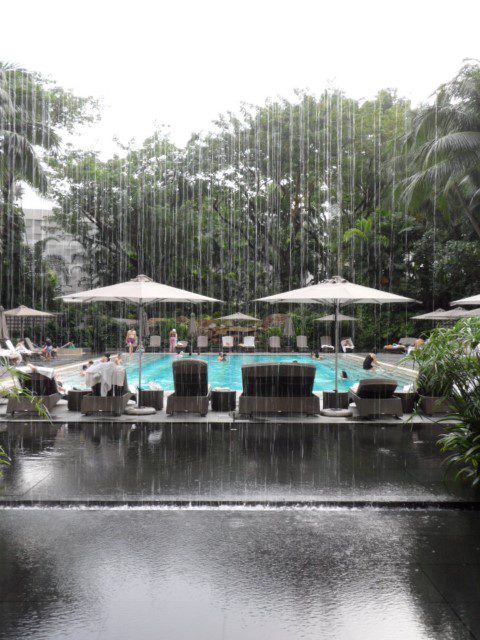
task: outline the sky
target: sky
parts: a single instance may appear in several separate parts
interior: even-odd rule
[[[478,31],[480,3],[474,0],[401,0],[394,2],[368,0],[339,2],[319,0],[176,0],[137,1],[84,0],[74,3],[55,0],[24,0],[20,3],[4,0],[1,5],[0,60],[13,62],[52,77],[57,83],[78,93],[102,99],[103,121],[82,134],[81,144],[107,155],[115,149],[114,136],[125,142],[135,139],[139,144],[158,125],[168,126],[172,140],[182,146],[193,131],[207,130],[219,113],[238,109],[242,101],[259,105],[269,97],[290,97],[295,88],[305,88],[319,94],[325,87],[337,87],[353,98],[372,98],[380,88],[393,87],[415,103],[426,101],[439,84],[452,78],[465,58],[480,58]]]

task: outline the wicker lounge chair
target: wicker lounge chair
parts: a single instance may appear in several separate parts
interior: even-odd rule
[[[280,363],[244,365],[242,369],[242,375],[243,391],[239,399],[239,414],[296,413],[314,415],[320,412],[319,398],[313,394],[313,387],[316,371],[315,365],[295,363]]]
[[[281,341],[279,336],[270,336],[269,339],[269,350],[278,352],[281,348]]]
[[[391,415],[399,417],[403,415],[402,402],[400,398],[393,396],[398,382],[389,379],[375,378],[371,378],[362,380],[356,385],[349,390],[348,395],[349,401],[354,402],[360,417],[376,417],[380,415]]]
[[[296,337],[296,344],[298,351],[308,351],[308,343],[307,336],[301,335],[300,335]]]
[[[417,338],[409,337],[405,337],[400,339],[395,347],[391,345],[388,349],[386,345],[382,350],[385,353],[393,353],[402,354],[406,353],[409,347],[415,345]]]
[[[37,372],[32,372],[27,374],[20,380],[20,384],[23,389],[27,390],[41,402],[43,409],[50,413],[61,398],[61,394],[58,390],[56,380]],[[37,406],[28,396],[20,396],[16,398],[9,398],[6,413],[8,414],[21,413],[37,413]]]
[[[126,371],[124,367],[118,367],[113,376],[113,385],[111,391],[111,395],[105,396],[97,396],[90,394],[83,396],[81,406],[81,412],[86,415],[99,413],[120,416],[124,413],[129,400],[131,399],[132,395],[128,390]]]
[[[331,344],[331,340],[329,336],[321,336],[321,350],[324,351],[331,352],[335,351],[335,347]]]
[[[255,337],[253,336],[245,336],[243,340],[243,342],[238,345],[242,350],[247,351],[254,351],[255,349]]]
[[[171,415],[176,412],[181,412],[198,413],[202,416],[207,415],[210,398],[211,390],[208,384],[208,363],[202,360],[187,359],[174,361],[172,365],[175,392],[167,397],[166,414]]]

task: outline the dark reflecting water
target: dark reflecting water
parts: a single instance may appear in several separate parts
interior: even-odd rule
[[[68,511],[2,511],[0,519],[0,638],[83,640],[97,638],[117,640],[148,639],[188,640],[243,639],[253,640],[302,638],[408,640],[424,639],[455,640],[474,637],[479,628],[480,583],[479,578],[480,517],[477,512],[440,512],[374,511],[366,509],[358,511]]]
[[[90,423],[77,426],[9,423],[0,435],[0,442],[10,453],[15,461],[0,485],[0,497],[8,499],[164,499],[279,500],[283,499],[314,500],[447,500],[455,497],[476,498],[462,484],[444,483],[441,453],[436,444],[439,428],[433,425],[318,425],[285,425],[263,424],[242,426],[194,424],[144,425]]]

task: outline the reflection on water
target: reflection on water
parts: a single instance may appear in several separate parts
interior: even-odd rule
[[[14,459],[14,464],[6,472],[1,488],[3,497],[9,499],[130,499],[301,500],[444,500],[453,496],[474,497],[463,485],[444,484],[440,453],[436,442],[438,427],[426,425],[337,424],[333,425],[271,424],[216,425],[179,423],[158,425],[136,425],[117,423],[85,423],[77,426],[10,423],[0,435],[0,442]]]
[[[207,639],[289,640],[298,638],[419,640],[472,638],[467,625],[476,608],[480,590],[471,592],[468,567],[463,569],[465,585],[459,580],[452,600],[451,580],[462,561],[477,562],[471,543],[480,533],[480,516],[474,512],[363,511],[327,511],[195,512],[55,511],[3,511],[0,520],[0,611],[1,615],[0,638],[83,640],[93,638],[128,640],[133,638],[178,640]]]

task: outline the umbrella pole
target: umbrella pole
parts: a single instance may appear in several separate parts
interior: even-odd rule
[[[339,408],[338,399],[338,354],[339,332],[339,323],[338,321],[339,303],[338,299],[335,305],[335,408],[337,409]]]
[[[138,315],[139,321],[139,332],[138,349],[139,357],[138,376],[137,399],[137,407],[141,407],[140,397],[141,399],[141,390],[142,368],[142,353],[143,349],[142,338],[142,329],[143,311],[143,307],[142,303],[139,303]]]

